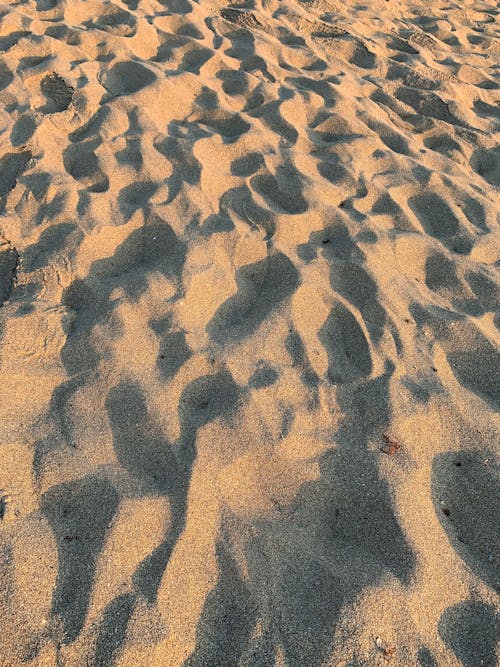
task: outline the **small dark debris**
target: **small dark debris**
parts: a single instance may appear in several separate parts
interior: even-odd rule
[[[68,85],[56,72],[52,72],[51,74],[47,75],[41,80],[40,87],[41,91],[49,100],[53,102],[55,107],[54,112],[60,112],[66,110],[69,106],[72,100],[74,92],[74,88]]]
[[[401,445],[395,441],[385,434],[383,434],[382,437],[384,441],[384,445],[380,446],[380,451],[389,455],[389,456],[393,456],[401,449]]]
[[[450,509],[447,507],[442,507],[442,511],[445,516],[449,517],[450,515]]]
[[[383,649],[383,656],[386,661],[389,661],[393,659],[396,650],[395,647],[390,646]]]
[[[0,520],[3,520],[5,517],[7,511],[7,507],[8,503],[6,502],[4,498],[0,498]]]

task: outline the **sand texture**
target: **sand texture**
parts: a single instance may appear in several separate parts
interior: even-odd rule
[[[499,571],[500,243],[500,4],[494,0],[113,0],[3,0],[0,15],[0,667],[497,667]]]

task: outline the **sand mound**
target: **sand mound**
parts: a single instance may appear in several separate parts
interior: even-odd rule
[[[368,0],[362,4],[327,0],[213,0],[18,0],[0,5],[0,581],[0,664],[37,667],[336,667],[376,665],[494,667],[498,622],[495,593],[499,587],[498,409],[500,404],[498,230],[500,170],[498,4],[493,1]]]

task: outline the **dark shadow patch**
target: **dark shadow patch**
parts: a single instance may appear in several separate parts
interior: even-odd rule
[[[438,624],[438,631],[445,644],[451,649],[464,667],[496,667],[498,663],[496,656],[496,647],[500,631],[500,625],[495,606],[476,601],[470,600],[461,602],[445,610]]]
[[[17,153],[7,153],[0,158],[0,214],[4,211],[8,193],[15,188],[19,177],[27,169],[33,154],[29,150]]]
[[[475,272],[471,271],[466,274],[467,282],[484,309],[494,312],[500,309],[500,285],[496,283],[489,277],[479,271]]]
[[[103,172],[100,167],[99,161],[94,151],[100,145],[101,140],[97,138],[83,142],[70,144],[63,152],[63,162],[65,169],[74,179],[87,187],[90,192],[105,192],[109,187],[109,179]]]
[[[30,140],[36,129],[36,122],[31,113],[21,114],[14,124],[11,131],[10,137],[11,145],[17,147],[22,146]]]
[[[468,254],[473,246],[465,231],[461,227],[459,221],[451,209],[442,197],[432,192],[422,192],[424,193],[410,197],[408,203],[410,207],[422,225],[426,233],[439,240],[452,251],[462,254]]]
[[[233,96],[243,95],[248,90],[248,77],[244,72],[232,70],[220,70],[216,75],[222,82],[223,91],[228,95]]]
[[[129,123],[129,128],[125,134],[126,148],[115,153],[116,158],[118,162],[131,166],[136,171],[140,171],[143,165],[143,158],[141,148],[141,138],[142,130],[138,118],[138,112],[135,108],[134,110],[127,112]]]
[[[340,157],[334,153],[331,153],[320,161],[317,166],[318,172],[320,175],[334,185],[339,186],[343,186],[351,195],[354,188],[355,190],[355,182],[352,176],[342,163]]]
[[[416,110],[418,114],[443,121],[453,125],[468,127],[450,111],[448,104],[441,99],[437,94],[429,91],[423,91],[403,86],[396,90],[395,97]]]
[[[162,544],[143,560],[136,570],[133,579],[135,585],[151,604],[155,601],[158,589],[163,573],[185,521],[186,501],[189,479],[189,474],[183,474],[176,458],[172,444],[166,441],[154,419],[149,415],[145,397],[139,386],[127,383],[123,383],[111,389],[106,400],[106,407],[112,428],[114,449],[120,463],[133,476],[141,480],[151,492],[164,494],[169,497],[172,516],[171,526]]]
[[[106,402],[106,407],[113,431],[114,450],[120,464],[134,476],[142,481],[152,492],[168,495],[178,486],[178,466],[170,444],[166,442],[159,428],[149,414],[145,397],[139,386],[128,383],[123,383],[110,390]]]
[[[309,404],[312,410],[317,405],[318,399],[318,393],[319,377],[316,372],[312,367],[308,358],[302,339],[296,330],[292,328],[285,341],[285,347],[291,358],[292,362],[292,367],[300,369],[300,377],[302,382],[310,391]]]
[[[172,228],[158,216],[148,213],[145,225],[131,233],[129,237],[117,248],[113,256],[93,263],[89,276],[90,281],[106,281],[107,287],[105,299],[116,285],[121,285],[130,297],[137,297],[147,289],[147,274],[156,270],[171,279],[179,279],[185,259],[185,244],[179,240]],[[123,280],[123,275],[127,275],[127,282]]]
[[[79,142],[98,137],[100,131],[103,127],[110,114],[110,109],[108,105],[105,105],[100,107],[88,121],[78,128],[68,134],[68,137],[71,142]]]
[[[408,219],[403,210],[399,205],[390,195],[390,194],[386,192],[379,197],[372,207],[372,213],[375,215],[387,215],[391,216],[393,222],[394,228],[403,231],[415,231],[413,226]]]
[[[84,26],[89,29],[97,29],[115,35],[123,37],[133,37],[136,33],[136,27],[137,21],[135,17],[127,11],[113,4],[103,7],[101,13],[93,19],[83,22]]]
[[[276,177],[270,174],[255,175],[250,180],[250,185],[257,193],[261,195],[271,209],[279,212],[283,212],[289,214],[300,214],[307,211],[308,205],[302,194],[301,175],[292,165],[283,165],[277,169]]]
[[[257,389],[265,388],[272,385],[277,381],[279,374],[272,366],[268,365],[265,361],[262,360],[257,363],[257,368],[248,381],[248,385],[250,388]]]
[[[267,209],[260,206],[256,203],[249,188],[245,185],[227,190],[220,199],[220,207],[228,211],[232,211],[242,220],[253,229],[258,228],[262,228],[266,235],[266,240],[268,240],[273,236],[275,229],[275,217],[273,213]]]
[[[41,509],[49,522],[57,542],[59,561],[59,570],[52,603],[52,615],[59,618],[62,626],[63,643],[68,644],[75,640],[84,624],[92,588],[96,562],[105,540],[106,534],[119,502],[119,495],[108,480],[90,475],[82,479],[52,487],[42,496]]]
[[[236,274],[236,281],[238,288],[238,292],[221,305],[207,326],[207,331],[212,340],[220,344],[240,341],[253,333],[268,316],[288,297],[296,290],[299,284],[299,274],[294,266],[287,256],[282,253],[278,253],[258,262],[239,268]]]
[[[303,77],[294,77],[286,78],[286,83],[290,84],[292,87],[305,90],[310,90],[322,97],[327,108],[334,107],[336,100],[336,95],[333,84],[325,80],[319,81],[312,78],[301,76]]]
[[[435,509],[439,519],[453,547],[470,568],[489,585],[498,591],[500,587],[500,541],[498,529],[498,508],[500,504],[500,493],[494,456],[489,450],[480,451],[465,451],[447,452],[434,457],[432,473],[432,492]]]
[[[245,177],[246,176],[250,176],[259,170],[264,164],[262,153],[252,152],[234,160],[231,165],[231,174],[237,176]]]
[[[485,102],[479,99],[474,101],[473,107],[475,112],[480,116],[500,119],[500,107],[497,105],[492,105]]]
[[[76,279],[63,293],[62,304],[72,311],[74,316],[67,324],[67,338],[61,350],[61,360],[70,378],[55,389],[51,399],[49,413],[57,438],[45,439],[37,442],[35,460],[35,475],[39,474],[44,460],[49,451],[64,444],[74,447],[72,422],[70,414],[72,397],[80,388],[93,379],[93,375],[100,361],[107,353],[106,341],[120,335],[120,322],[114,311],[116,303],[109,298],[115,288],[122,288],[131,300],[137,299],[148,287],[148,276],[151,272],[158,271],[174,282],[179,290],[181,283],[180,277],[185,258],[185,244],[179,240],[170,226],[157,216],[148,213],[145,226],[133,231],[112,256],[93,262],[86,280]],[[101,326],[101,335],[98,343],[94,339],[94,329]]]
[[[57,3],[58,0],[36,0],[36,9],[37,11],[41,11],[43,12],[48,11],[56,7]]]
[[[208,216],[203,222],[200,228],[203,234],[208,235],[218,233],[231,232],[234,228],[234,224],[230,216],[227,211],[220,210],[219,213]]]
[[[208,111],[213,111],[218,108],[219,104],[217,93],[209,88],[205,86],[202,89],[201,93],[196,96],[195,100],[195,104],[202,108],[203,110]]]
[[[364,121],[369,128],[376,133],[384,144],[393,151],[399,154],[406,155],[410,154],[409,146],[407,141],[403,136],[396,132],[387,125],[374,119],[370,118]]]
[[[417,654],[418,665],[422,667],[439,667],[439,666],[431,651],[426,647],[420,647]]]
[[[32,156],[31,150],[17,153],[6,153],[0,160],[0,198],[4,197],[6,194],[14,188],[20,175],[25,171]]]
[[[191,3],[187,0],[158,0],[161,5],[166,7],[169,12],[174,15],[183,15],[191,13],[193,10]]]
[[[243,9],[229,7],[227,8],[223,8],[220,12],[221,17],[227,21],[243,28],[254,30],[262,27],[259,21],[252,12],[247,11]]]
[[[201,126],[205,126],[221,136],[226,142],[232,142],[236,140],[242,135],[250,130],[251,125],[237,114],[217,114],[198,118],[197,121]]]
[[[500,405],[500,356],[497,349],[481,332],[472,322],[462,321],[453,328],[449,327],[445,334],[446,338],[443,343],[448,361],[453,372],[459,382],[466,388],[489,401],[494,405]],[[463,340],[467,340],[467,346],[463,345]]]
[[[202,164],[194,157],[192,149],[196,139],[196,136],[190,142],[173,136],[169,136],[162,140],[154,143],[155,149],[169,161],[172,167],[172,174],[166,179],[166,183],[169,189],[168,203],[172,202],[182,189],[184,183],[191,185],[195,185],[199,184],[201,176]]]
[[[353,239],[349,230],[341,221],[332,225],[318,232],[313,232],[310,236],[309,242],[320,251],[322,256],[329,261],[336,259],[340,259],[348,261],[361,261],[366,257],[357,244]]]
[[[19,261],[19,255],[16,249],[9,244],[0,245],[0,307],[4,305],[9,299],[13,290]]]
[[[264,663],[255,661],[251,663],[241,662],[242,655],[250,640],[250,636],[256,621],[257,607],[251,596],[246,583],[240,573],[237,565],[224,542],[220,539],[216,546],[216,553],[219,575],[216,585],[207,597],[196,630],[196,647],[190,657],[183,663],[183,667],[220,667],[224,665],[251,665],[255,667]]]
[[[474,152],[470,159],[471,168],[490,184],[494,186],[500,186],[500,147],[496,147],[489,149],[479,149]]]
[[[0,37],[0,52],[6,52],[19,42],[19,40],[25,37],[31,37],[31,32],[23,30],[16,30],[5,36]]]
[[[103,619],[98,629],[93,667],[110,667],[113,663],[125,639],[128,622],[133,611],[135,603],[135,596],[130,593],[125,593],[115,598],[107,607],[104,613]]]
[[[490,231],[490,229],[486,223],[486,213],[484,207],[477,199],[468,196],[465,197],[462,205],[462,209],[464,214],[470,222],[482,232],[486,233]]]
[[[198,75],[203,65],[211,59],[214,53],[211,49],[204,47],[206,48],[195,48],[190,50],[185,53],[178,69],[183,72],[187,71]]]
[[[351,382],[362,377],[368,376],[372,371],[372,363],[370,349],[363,331],[352,313],[342,303],[337,303],[332,309],[329,316],[318,333],[318,338],[327,352],[329,360],[329,367],[327,373],[327,378],[331,383],[336,384]]]
[[[148,208],[150,199],[154,194],[159,186],[151,181],[138,181],[122,188],[118,195],[118,201],[120,209],[126,220],[129,220],[132,215],[138,210]]]
[[[150,85],[156,81],[157,77],[154,72],[135,61],[122,61],[115,64],[108,70],[103,78],[103,85],[108,92],[115,95],[126,95],[135,93]]]
[[[55,259],[60,252],[62,250],[70,245],[73,252],[79,246],[84,237],[83,233],[78,226],[72,223],[61,223],[49,227],[44,230],[36,243],[27,247],[23,253],[23,269],[26,271],[34,271],[46,266]]]
[[[175,331],[164,335],[161,341],[157,361],[157,366],[162,376],[166,380],[171,379],[181,367],[191,356],[191,351],[187,344],[184,331]]]
[[[0,60],[0,90],[4,90],[7,86],[11,84],[14,79],[14,76],[3,60]]]
[[[378,289],[374,280],[362,266],[356,263],[332,258],[330,262],[330,282],[333,289],[339,293],[359,310],[364,320],[370,335],[376,343],[382,338],[387,316],[378,299]],[[327,259],[331,257],[330,250],[323,250]]]
[[[259,106],[257,109],[249,111],[249,115],[260,120],[273,132],[279,136],[291,145],[296,144],[298,137],[298,131],[289,122],[284,119],[280,111],[281,100],[275,100]]]
[[[427,287],[445,299],[449,300],[455,308],[460,309],[470,314],[481,315],[483,310],[474,297],[467,291],[457,275],[455,263],[443,254],[436,252],[431,252],[426,260],[425,267],[425,282]]]
[[[448,156],[452,156],[455,151],[462,153],[460,145],[452,138],[451,134],[435,134],[424,138],[423,144],[430,149]]]

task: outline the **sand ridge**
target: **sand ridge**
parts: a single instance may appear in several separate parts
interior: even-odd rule
[[[499,353],[499,6],[493,1],[367,0],[362,4],[317,0],[123,0],[18,0],[0,5],[0,361],[0,665],[91,667],[301,667],[340,666],[493,667],[497,664],[499,557],[498,511]]]

